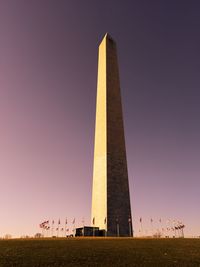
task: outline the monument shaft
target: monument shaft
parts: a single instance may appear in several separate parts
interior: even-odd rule
[[[94,166],[93,173],[92,211],[92,221],[93,225],[105,230],[108,236],[128,236],[132,235],[132,229],[131,212],[129,190],[127,165],[125,144],[123,120],[120,87],[119,74],[117,58],[117,51],[115,42],[107,33],[99,46],[98,70],[97,93],[96,119],[95,134]]]

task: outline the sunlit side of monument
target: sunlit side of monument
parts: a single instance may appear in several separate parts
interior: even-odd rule
[[[99,227],[99,229],[105,230],[105,235],[110,236],[132,236],[132,225],[130,201],[127,165],[125,144],[123,120],[120,87],[119,75],[116,44],[114,40],[106,33],[99,47],[98,68],[97,94],[96,113],[95,138],[94,160],[93,175],[92,208],[92,214],[91,219],[93,227]]]

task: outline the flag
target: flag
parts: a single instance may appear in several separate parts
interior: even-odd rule
[[[92,222],[94,226],[95,223],[95,218],[94,216]]]
[[[140,224],[142,221],[142,217],[140,217]]]

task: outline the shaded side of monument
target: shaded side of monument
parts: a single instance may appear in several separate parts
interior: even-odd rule
[[[107,236],[133,236],[132,227],[131,212],[129,188],[124,130],[120,86],[119,74],[117,56],[117,50],[115,41],[106,33],[99,47],[98,68],[97,94],[96,113],[95,136],[94,161],[93,174],[92,207],[92,213],[91,220],[94,227],[104,230]]]

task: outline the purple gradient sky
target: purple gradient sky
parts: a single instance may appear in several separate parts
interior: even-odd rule
[[[114,1],[40,0],[0,0],[0,236],[9,233],[15,236],[26,234],[32,235],[38,231],[38,224],[44,219],[55,219],[68,217],[70,222],[75,216],[78,224],[83,216],[89,225],[90,219],[95,114],[97,66],[97,53],[98,45],[105,32],[109,32],[117,42],[118,48],[124,116],[132,210],[135,229],[137,234],[139,217],[143,217],[144,227],[149,229],[151,216],[157,222],[161,217],[164,223],[168,218],[182,220],[187,226],[186,235],[200,235],[200,215],[199,211],[200,195],[200,67],[200,1]]]

